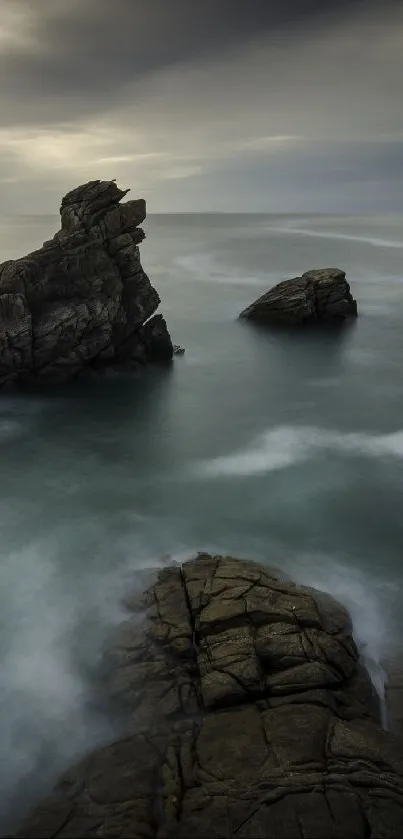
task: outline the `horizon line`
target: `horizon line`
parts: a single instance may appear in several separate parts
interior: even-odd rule
[[[150,217],[159,216],[210,215],[256,216],[288,216],[292,215],[305,216],[315,215],[316,216],[337,216],[335,215],[353,216],[396,215],[403,214],[403,208],[398,210],[394,209],[390,210],[327,210],[305,210],[301,211],[295,210],[280,211],[266,210],[252,210],[248,211],[242,210],[188,210],[166,211],[156,211],[148,212],[145,221]],[[10,212],[4,212],[0,210],[0,217],[19,217],[23,218],[44,217],[59,217],[60,212],[44,212],[40,213],[36,212],[28,213]]]

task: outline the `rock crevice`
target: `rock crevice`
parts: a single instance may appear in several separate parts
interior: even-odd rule
[[[27,839],[103,836],[137,839],[197,839],[237,837],[360,839],[382,836],[399,839],[403,820],[403,756],[401,748],[378,724],[378,711],[370,679],[361,665],[346,611],[331,599],[299,586],[252,562],[202,554],[181,566],[166,567],[143,597],[129,602],[130,613],[109,654],[109,686],[115,697],[125,704],[131,716],[132,733],[125,739],[97,751],[67,773],[51,797],[30,816],[18,835]]]

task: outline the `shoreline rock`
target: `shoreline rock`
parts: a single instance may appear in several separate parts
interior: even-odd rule
[[[358,657],[347,612],[331,598],[285,580],[276,572],[246,560],[202,554],[180,566],[169,566],[160,571],[156,582],[140,595],[127,599],[128,616],[106,658],[109,690],[128,712],[131,720],[126,737],[91,754],[66,773],[51,796],[30,815],[17,834],[20,839],[102,837],[129,839],[244,838],[295,839],[361,839],[380,836],[399,839],[403,822],[403,753],[396,740],[380,728],[373,687]]]
[[[389,658],[383,663],[384,669],[387,675],[386,692],[385,700],[387,709],[388,727],[391,733],[403,738],[403,670],[401,654],[396,653]]]
[[[142,267],[138,247],[146,236],[139,226],[146,216],[146,202],[142,199],[119,203],[129,190],[120,190],[114,181],[91,181],[67,193],[60,204],[61,229],[39,249],[19,259],[0,264],[0,388],[22,388],[33,385],[59,383],[73,379],[86,370],[98,370],[120,364],[134,368],[155,361],[171,361],[173,354],[172,342],[164,319],[155,313],[161,300]]]
[[[350,318],[357,318],[357,304],[352,296],[345,272],[339,269],[316,269],[305,272],[302,276],[280,282],[240,313],[239,318],[247,319],[264,325],[305,326],[319,324],[339,324]]]

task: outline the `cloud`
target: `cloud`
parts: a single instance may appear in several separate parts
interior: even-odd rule
[[[233,146],[234,149],[240,151],[248,151],[255,152],[275,150],[303,139],[302,136],[288,135],[253,137],[236,142]]]
[[[165,157],[162,152],[149,152],[139,151],[116,153],[119,148],[126,149],[129,144],[133,146],[133,139],[125,136],[119,129],[111,130],[101,124],[94,123],[80,126],[63,125],[53,128],[34,129],[0,130],[0,152],[13,156],[18,165],[25,166],[32,175],[52,170],[74,172],[94,166],[108,167],[124,164],[134,167],[139,163],[143,167]]]
[[[104,0],[41,1],[41,16],[34,0],[0,0],[0,12],[4,10],[0,83],[3,104],[0,137],[0,175],[3,207],[18,210],[24,195],[24,210],[51,212],[58,206],[61,193],[88,178],[114,178],[149,196],[151,210],[168,209],[167,192],[173,179],[178,182],[172,200],[176,209],[197,209],[196,200],[211,190],[211,208],[231,194],[228,205],[261,206],[263,184],[268,183],[265,209],[275,209],[286,194],[290,208],[309,172],[310,188],[344,190],[346,206],[351,205],[352,182],[381,180],[380,199],[385,204],[390,188],[395,208],[395,188],[389,175],[394,164],[395,179],[399,180],[399,141],[403,136],[402,79],[403,71],[403,8],[395,2],[333,2],[326,5],[298,0],[285,4],[226,0],[189,5],[188,0],[139,0],[135,3],[119,0],[112,5]],[[355,152],[359,145],[372,147],[362,158]],[[243,182],[237,199],[234,184]],[[334,172],[339,171],[338,182],[333,186]]]
[[[166,169],[162,176],[164,178],[169,180],[173,180],[185,178],[190,178],[199,175],[203,173],[203,169],[201,165],[196,165],[192,166],[178,166],[171,168]]]
[[[113,4],[106,0],[68,0],[41,0],[39,6],[36,0],[0,0],[0,18],[2,22],[2,86],[6,105],[2,110],[2,123],[38,124],[45,120],[52,122],[62,119],[66,111],[74,118],[102,112],[105,106],[124,101],[128,87],[136,87],[136,100],[141,100],[143,81],[166,70],[213,59],[228,48],[236,47],[259,35],[275,43],[276,37],[308,35],[346,9],[360,8],[361,0],[327,0],[325,13],[322,0],[289,0],[285,5],[273,0],[219,0],[206,0],[202,3],[191,3],[187,0],[135,0],[116,0]],[[384,0],[382,7],[386,14],[389,3]],[[379,6],[370,2],[366,7]]]

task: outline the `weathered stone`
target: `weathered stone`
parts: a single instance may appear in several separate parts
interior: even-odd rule
[[[171,359],[173,354],[172,344],[165,321],[160,314],[151,319],[161,300],[141,266],[138,246],[145,234],[137,225],[144,220],[146,213],[145,200],[129,201],[120,206],[119,201],[128,192],[119,189],[114,182],[92,181],[77,188],[63,198],[61,208],[61,230],[40,249],[20,259],[0,264],[0,387],[21,387],[39,383],[61,382],[75,377],[86,370],[124,364],[131,367],[148,362]]]
[[[360,664],[347,613],[330,598],[298,586],[251,562],[204,554],[180,567],[166,567],[145,595],[128,600],[129,615],[107,657],[110,688],[128,705],[135,734],[97,751],[67,773],[49,799],[30,816],[17,835],[22,838],[131,837],[135,839],[198,839],[236,837],[363,839],[399,839],[403,822],[403,749],[378,725],[370,679]]]
[[[270,290],[244,310],[239,317],[251,320],[263,324],[298,326],[334,322],[339,323],[348,318],[357,317],[357,305],[351,294],[349,285],[346,279],[345,272],[338,269],[318,269],[306,272],[301,276],[280,283]]]
[[[171,359],[174,353],[171,338],[168,331],[165,319],[160,315],[154,315],[151,319],[146,322],[143,326],[140,333],[142,342],[144,346],[146,359],[151,362],[164,362]]]
[[[387,723],[390,730],[396,734],[403,738],[403,670],[401,654],[395,652],[383,663],[385,671],[387,674],[386,695],[387,713]]]

